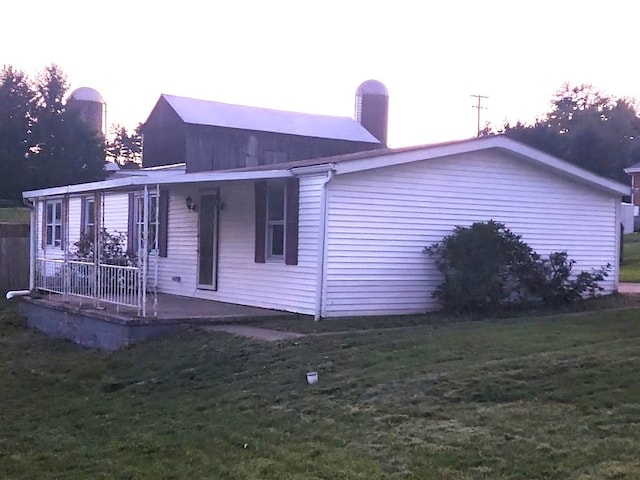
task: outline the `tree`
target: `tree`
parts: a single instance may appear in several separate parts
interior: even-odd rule
[[[84,122],[75,111],[66,109],[64,98],[68,89],[68,83],[65,75],[56,65],[50,65],[33,81],[29,80],[24,73],[15,70],[10,66],[5,67],[0,74],[0,165],[4,173],[0,179],[0,198],[20,200],[22,191],[104,179],[104,139],[101,132],[97,132]]]
[[[10,65],[0,72],[0,169],[3,173],[0,177],[0,198],[19,200],[21,196],[21,192],[27,184],[26,180],[29,176],[27,160],[29,149],[29,138],[35,101],[35,94],[23,72],[14,70]]]
[[[587,85],[572,87],[565,83],[553,100],[551,111],[530,125],[519,122],[513,125],[507,123],[498,131],[512,138],[527,144],[603,176],[627,183],[629,179],[623,169],[640,161],[640,120],[633,102],[627,98],[615,98],[604,94]],[[489,128],[484,130],[480,135],[495,133]]]
[[[77,112],[66,109],[63,100],[68,88],[68,83],[65,75],[57,66],[52,65],[44,70],[37,80],[37,101],[30,161],[32,165],[32,188],[40,188],[93,181],[104,178],[104,139],[101,132],[97,132],[89,125],[82,120]]]
[[[108,141],[106,147],[106,153],[109,158],[123,168],[139,168],[142,157],[142,139],[141,130],[142,124],[139,124],[133,132],[129,133],[125,127],[119,124],[113,124],[111,128],[111,134],[112,140]]]

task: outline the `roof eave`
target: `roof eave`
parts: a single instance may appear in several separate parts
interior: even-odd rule
[[[196,173],[172,172],[156,172],[152,175],[129,177],[114,180],[110,180],[42,189],[23,192],[23,199],[31,198],[77,194],[99,191],[112,190],[131,190],[149,185],[170,185],[213,182],[240,181],[245,180],[256,180],[292,177],[292,172],[287,169],[281,170],[270,170],[235,172],[200,172]]]

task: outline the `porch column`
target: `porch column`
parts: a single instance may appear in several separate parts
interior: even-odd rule
[[[149,216],[149,192],[148,187],[145,183],[144,187],[143,198],[143,213],[142,215],[143,219],[142,226],[143,224],[142,243],[142,255],[138,255],[142,261],[142,265],[139,266],[141,278],[140,285],[140,298],[142,310],[142,316],[146,318],[146,302],[147,268],[149,255],[148,254],[148,246],[149,224],[148,220]]]
[[[94,298],[94,305],[99,308],[102,289],[102,273],[100,270],[100,266],[102,255],[102,228],[103,194],[100,192],[94,192],[94,236],[93,240],[94,248],[94,271],[96,286],[93,296]]]

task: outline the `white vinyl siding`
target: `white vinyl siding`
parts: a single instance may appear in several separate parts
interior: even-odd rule
[[[219,213],[218,291],[197,289],[197,214],[188,212],[184,200],[189,194],[197,204],[198,192],[211,186],[204,184],[171,189],[169,200],[168,242],[167,257],[158,259],[159,291],[166,293],[308,314],[314,314],[318,252],[318,236],[320,220],[320,198],[321,186],[324,176],[309,176],[300,179],[299,219],[299,250],[298,265],[286,265],[282,262],[255,263],[254,258],[255,226],[254,195],[254,183],[248,181],[217,184],[220,188],[220,199],[224,207]]]
[[[423,252],[424,247],[439,241],[456,226],[492,219],[503,223],[541,254],[564,250],[577,262],[573,271],[587,270],[609,264],[616,269],[618,228],[616,210],[619,199],[531,165],[518,158],[496,151],[487,151],[417,162],[337,176],[329,185],[327,265],[323,303],[323,316],[335,316],[414,313],[435,309],[439,306],[430,295],[441,280],[432,260]],[[603,285],[609,293],[617,286],[614,270]]]

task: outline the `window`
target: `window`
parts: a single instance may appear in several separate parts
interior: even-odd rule
[[[266,222],[267,226],[266,241],[266,252],[268,258],[283,258],[285,250],[285,238],[286,190],[284,184],[274,184],[267,185],[267,195]]]
[[[167,232],[168,210],[169,199],[168,192],[164,190],[160,190],[160,196],[157,200],[155,191],[150,191],[148,197],[149,200],[147,224],[148,228],[148,240],[147,244],[148,250],[158,254],[160,257],[167,257]],[[129,194],[129,209],[128,232],[127,236],[129,253],[135,254],[144,247],[144,194],[140,192]],[[159,209],[156,216],[156,210],[159,206]]]
[[[148,208],[148,215],[147,219],[148,231],[148,238],[147,247],[149,251],[157,251],[158,247],[157,242],[157,228],[158,224],[156,212],[156,196],[155,192],[149,192],[148,199],[149,203]],[[135,238],[140,242],[138,247],[141,251],[144,246],[144,195],[136,193],[135,196],[135,209],[136,213],[135,218]]]
[[[287,265],[298,265],[298,224],[299,182],[297,178],[291,178],[284,182],[274,182],[258,181],[255,185],[255,211],[256,215],[255,230],[255,263],[263,263],[268,259],[283,259]]]
[[[95,216],[96,212],[95,205],[95,199],[92,195],[91,197],[82,197],[81,216],[81,232],[85,237],[91,241],[95,238]]]
[[[46,246],[57,247],[62,247],[62,200],[50,200],[45,203],[45,228],[44,237]]]

